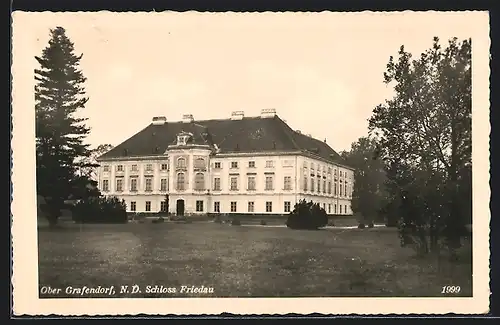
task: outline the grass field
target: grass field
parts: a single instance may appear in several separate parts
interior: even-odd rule
[[[118,295],[115,297],[264,297],[309,296],[441,296],[442,286],[460,286],[460,293],[452,296],[472,296],[472,272],[470,247],[463,248],[458,262],[451,262],[447,259],[433,257],[417,258],[411,248],[401,248],[396,230],[391,228],[355,229],[327,229],[316,231],[304,231],[275,227],[239,226],[211,223],[173,224],[130,223],[121,225],[79,225],[69,224],[60,229],[39,228],[39,287],[62,288],[62,293],[56,297],[69,297],[64,292],[66,287],[114,285],[117,292],[122,285],[139,285],[141,293]],[[180,293],[181,286],[202,286],[214,288],[213,294]],[[176,293],[154,294],[145,292],[148,285],[178,288]],[[39,297],[53,297],[49,293]]]

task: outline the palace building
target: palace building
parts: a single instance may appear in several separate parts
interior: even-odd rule
[[[104,195],[115,196],[126,201],[128,212],[158,212],[166,210],[166,197],[168,193],[168,211],[175,215],[191,215],[212,213],[265,214],[288,214],[300,199],[319,203],[329,215],[352,215],[351,202],[354,178],[354,170],[343,163],[343,159],[327,143],[292,129],[277,115],[275,109],[264,109],[258,117],[245,117],[242,111],[233,112],[229,118],[196,121],[191,114],[185,115],[181,121],[170,122],[164,117],[154,117],[149,125],[99,158],[98,179],[99,187]]]

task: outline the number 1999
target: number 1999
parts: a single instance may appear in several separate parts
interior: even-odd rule
[[[443,286],[442,289],[441,293],[444,294],[458,294],[460,291],[460,286]]]

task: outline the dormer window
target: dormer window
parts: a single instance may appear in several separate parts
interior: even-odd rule
[[[177,138],[177,145],[185,145],[187,141],[187,136],[179,135]]]
[[[182,133],[177,136],[177,145],[186,145],[189,139],[190,135],[186,133]]]

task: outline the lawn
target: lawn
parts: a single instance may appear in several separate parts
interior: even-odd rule
[[[396,230],[391,228],[355,229],[327,229],[316,231],[303,231],[277,227],[233,226],[227,224],[207,223],[175,224],[130,223],[121,225],[80,225],[69,224],[59,229],[40,228],[38,233],[39,247],[39,287],[62,288],[62,293],[56,297],[69,297],[64,292],[66,287],[92,287],[114,285],[117,292],[122,285],[139,285],[141,293],[118,294],[114,297],[254,297],[327,296],[441,296],[442,286],[461,286],[459,296],[472,296],[472,273],[470,247],[462,249],[460,261],[452,262],[445,258],[438,259],[434,257],[417,258],[411,248],[401,248]],[[214,293],[180,293],[181,286],[213,287]],[[146,286],[176,287],[176,293],[155,294],[146,292]],[[39,297],[53,297],[49,293]],[[97,298],[104,295],[90,295]]]

